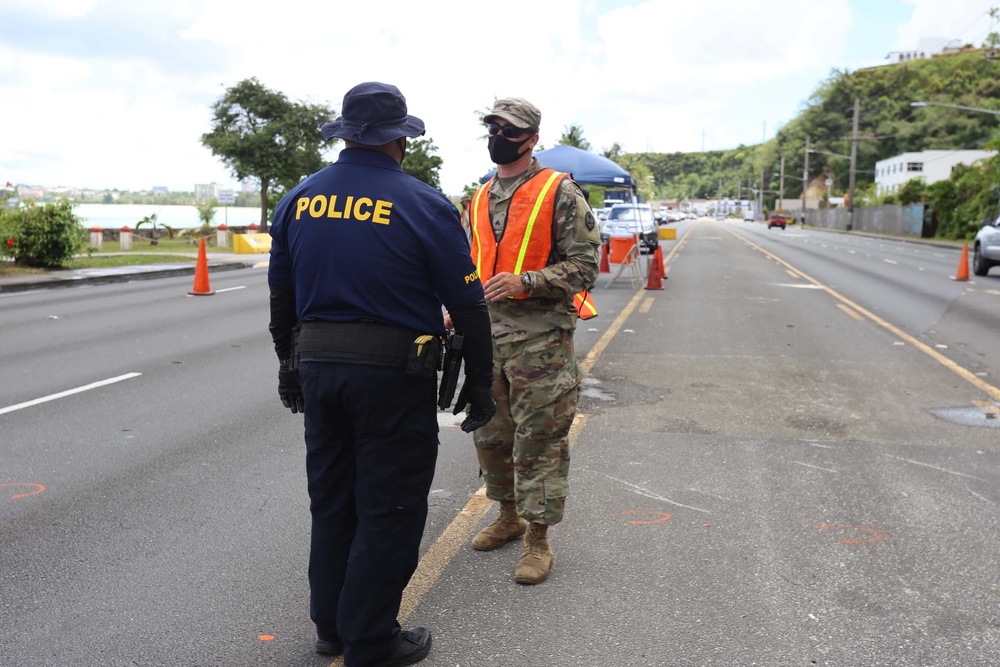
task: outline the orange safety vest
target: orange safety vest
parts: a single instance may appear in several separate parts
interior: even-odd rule
[[[552,229],[558,185],[566,175],[551,169],[546,168],[519,186],[513,195],[508,211],[506,226],[500,241],[496,243],[489,211],[489,200],[487,193],[492,179],[477,190],[471,208],[471,256],[476,265],[482,282],[501,272],[507,272],[519,275],[527,271],[540,270],[547,265],[552,245]],[[523,294],[515,298],[528,298]]]
[[[565,174],[546,167],[519,186],[513,195],[508,211],[505,230],[497,243],[490,217],[488,192],[492,179],[476,190],[470,209],[471,255],[483,284],[499,272],[507,272],[520,275],[527,271],[537,271],[547,266],[552,247],[552,224],[554,219],[556,194]],[[574,296],[574,306],[577,306],[577,296],[588,303],[592,314],[584,319],[596,316],[597,312],[585,292]],[[513,298],[529,298],[526,293]]]

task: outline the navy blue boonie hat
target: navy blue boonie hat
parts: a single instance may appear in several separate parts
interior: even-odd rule
[[[425,126],[423,120],[408,114],[405,97],[395,86],[377,82],[366,82],[357,85],[346,93],[343,100],[342,115],[335,120],[322,126],[322,137],[327,140],[336,137],[367,145],[383,145],[402,137],[415,137],[425,134]]]

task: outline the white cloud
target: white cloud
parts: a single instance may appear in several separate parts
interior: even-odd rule
[[[162,4],[113,0],[49,0],[25,3],[0,0],[0,12],[37,31],[53,30],[42,39],[26,40],[0,26],[0,118],[18,131],[7,133],[0,159],[0,181],[139,189],[162,184],[174,189],[191,189],[196,182],[230,182],[228,171],[198,142],[210,129],[210,106],[230,85],[250,76],[294,99],[326,103],[339,113],[343,94],[359,81],[378,80],[397,85],[407,97],[411,113],[423,118],[443,160],[442,188],[453,195],[491,169],[477,115],[498,97],[519,96],[532,100],[543,111],[542,144],[552,147],[568,125],[579,125],[596,151],[618,142],[628,151],[700,151],[704,131],[709,150],[760,141],[762,121],[771,131],[791,118],[821,79],[845,60],[843,45],[853,22],[850,0],[804,3],[797,0],[646,0],[599,13],[596,0],[512,0],[503,4],[389,0],[343,3],[284,0],[279,9],[243,0],[193,0]],[[916,5],[912,22],[899,33],[947,14],[937,3],[909,0]]]
[[[908,51],[917,48],[919,41],[924,38],[943,37],[948,40],[956,39],[977,46],[981,45],[990,28],[989,9],[997,4],[995,0],[902,0],[907,4],[913,6],[913,13],[909,21],[899,26],[892,50]]]

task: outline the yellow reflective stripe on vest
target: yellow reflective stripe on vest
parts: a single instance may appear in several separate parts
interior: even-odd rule
[[[487,192],[492,179],[475,191],[470,210],[470,222],[471,230],[476,242],[477,254],[475,261],[476,268],[482,275],[482,239],[479,238],[478,213],[479,209],[478,207],[481,196]],[[491,242],[495,243],[495,239]]]
[[[527,225],[514,269],[514,275],[521,275],[524,257],[527,251],[535,221],[547,194],[553,182],[563,174],[554,171],[550,176],[541,190],[537,198]]]

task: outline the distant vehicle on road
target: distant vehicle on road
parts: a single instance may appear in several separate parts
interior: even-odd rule
[[[754,210],[750,207],[746,207],[743,212],[743,218],[745,222],[754,222]]]
[[[976,234],[973,245],[973,271],[975,275],[982,276],[987,275],[990,269],[995,266],[1000,266],[1000,215],[994,222],[986,225]]]
[[[768,223],[768,229],[775,227],[779,227],[784,230],[788,223],[788,218],[782,214],[775,213],[770,216]]]

